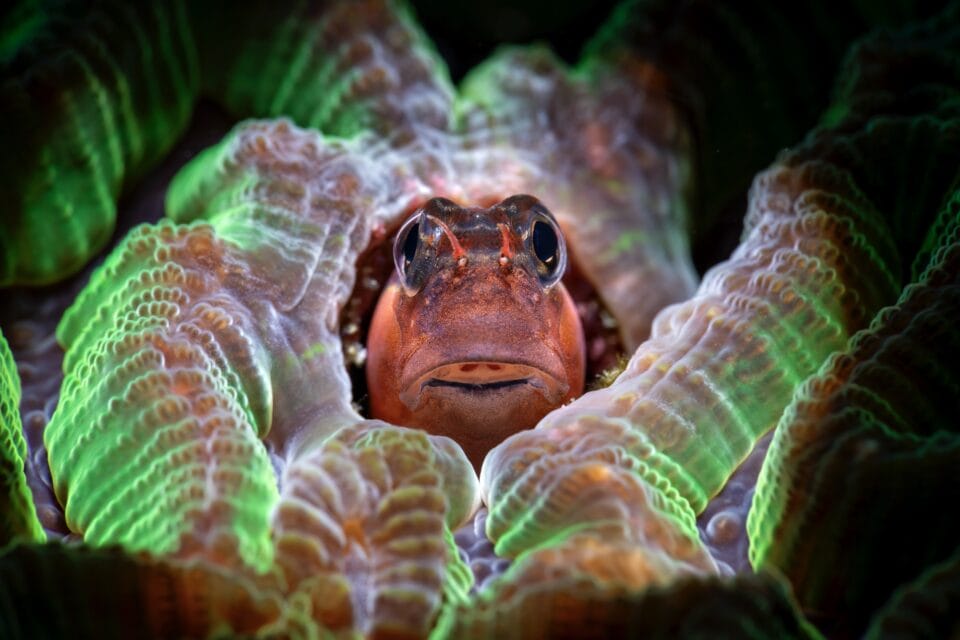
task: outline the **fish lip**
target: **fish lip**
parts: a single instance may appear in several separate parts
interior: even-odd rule
[[[531,380],[528,378],[519,378],[483,383],[480,382],[474,383],[445,380],[438,378],[430,378],[421,384],[421,390],[426,387],[447,387],[469,391],[476,391],[480,392],[505,388],[526,384]]]
[[[419,406],[425,390],[432,388],[444,389],[456,393],[479,394],[517,390],[530,386],[551,402],[559,402],[569,390],[569,384],[542,367],[528,362],[494,359],[464,360],[439,364],[417,376],[400,391],[400,399],[409,409],[414,410]]]

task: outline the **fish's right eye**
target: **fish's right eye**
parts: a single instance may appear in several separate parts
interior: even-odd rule
[[[404,267],[408,266],[413,260],[416,254],[417,249],[419,245],[419,224],[415,223],[408,229],[402,248],[404,260]]]
[[[416,256],[420,245],[420,224],[421,214],[417,213],[407,220],[401,227],[395,239],[393,250],[394,263],[398,275],[405,286],[410,286],[408,271]]]
[[[567,264],[567,258],[566,247],[561,230],[550,214],[544,210],[534,220],[529,232],[528,245],[530,250],[536,259],[536,270],[542,286],[548,288],[553,286],[560,281],[565,272]]]

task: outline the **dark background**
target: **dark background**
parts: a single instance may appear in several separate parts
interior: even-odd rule
[[[572,63],[578,59],[582,47],[610,15],[614,7],[618,4],[617,0],[603,0],[595,2],[575,2],[560,0],[524,0],[511,2],[500,0],[478,3],[460,3],[441,0],[416,0],[411,3],[420,23],[436,45],[440,53],[448,63],[453,81],[458,82],[468,70],[490,55],[501,44],[527,44],[538,41],[545,42],[563,59]]]

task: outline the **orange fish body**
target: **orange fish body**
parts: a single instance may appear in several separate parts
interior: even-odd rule
[[[368,337],[367,379],[373,416],[395,424],[419,428],[455,439],[478,469],[487,451],[511,434],[536,424],[546,413],[583,393],[585,369],[584,335],[575,305],[560,280],[566,267],[566,249],[561,232],[551,213],[535,198],[519,194],[487,209],[462,207],[441,197],[430,200],[402,226],[393,249],[397,269],[377,303]]]

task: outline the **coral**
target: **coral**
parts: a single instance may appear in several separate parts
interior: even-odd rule
[[[0,332],[0,515],[0,548],[16,540],[40,541],[45,538],[35,511],[32,498],[25,476],[25,461],[27,449],[22,430],[19,411],[20,385],[12,355],[4,336]]]
[[[953,553],[958,544],[951,517],[941,507],[959,497],[954,483],[944,482],[960,458],[960,442],[955,425],[960,378],[954,364],[960,356],[960,339],[950,320],[960,311],[960,255],[958,201],[956,191],[943,213],[951,222],[920,281],[906,288],[896,304],[879,312],[869,328],[853,337],[848,350],[832,357],[817,375],[805,382],[782,417],[761,475],[749,518],[752,564],[762,567],[775,567],[789,578],[802,605],[826,618],[840,619],[857,632],[894,588]],[[909,544],[913,551],[886,562],[881,573],[869,569],[878,549],[892,544]]]
[[[72,637],[120,638],[127,637],[207,637],[219,635],[278,631],[270,624],[281,616],[283,603],[278,594],[262,587],[253,580],[201,563],[183,564],[141,554],[129,554],[117,548],[80,547],[49,543],[44,545],[18,546],[8,551],[0,565],[0,632],[5,638]],[[293,636],[305,630],[295,611],[284,620],[284,629]]]
[[[754,179],[739,247],[698,284],[689,251],[723,223],[721,211],[758,165],[807,129],[827,90],[824,73],[865,25],[894,20],[839,3],[834,17],[800,8],[731,8],[708,3],[630,2],[617,12],[573,70],[542,48],[502,50],[455,89],[406,8],[387,1],[303,3],[277,21],[266,1],[222,16],[215,4],[170,2],[145,9],[105,1],[88,13],[29,14],[21,31],[3,25],[3,115],[25,124],[1,152],[0,190],[12,205],[0,238],[0,282],[47,283],[77,270],[103,245],[113,228],[117,197],[158,160],[183,128],[199,94],[211,96],[236,114],[292,117],[244,122],[181,170],[167,193],[167,219],[131,231],[95,271],[58,326],[65,377],[56,411],[44,434],[52,482],[75,544],[43,545],[24,476],[25,447],[16,409],[20,386],[7,351],[0,352],[4,511],[0,591],[5,635],[62,634],[78,610],[111,610],[117,636],[139,627],[157,635],[313,635],[403,637],[522,634],[759,632],[807,638],[820,630],[848,634],[914,624],[949,629],[951,612],[930,612],[922,598],[952,598],[956,542],[942,500],[955,497],[958,298],[956,9],[903,30],[876,34],[850,49],[830,106],[810,133]],[[538,427],[510,438],[488,454],[479,481],[456,441],[363,418],[353,404],[338,323],[357,280],[356,262],[432,195],[485,206],[524,191],[539,196],[565,228],[573,260],[614,318],[630,361],[613,383],[547,415]],[[776,427],[748,520],[752,563],[781,575],[724,577],[695,521],[762,437]],[[452,533],[476,513],[482,497],[489,509],[484,526],[498,556],[513,562],[504,575],[478,586]],[[824,45],[806,58],[781,43],[798,35]],[[881,560],[903,538],[922,550],[903,559]],[[36,589],[52,595],[48,604],[22,605]],[[723,121],[734,117],[756,128],[753,136]],[[76,633],[93,632],[89,617],[78,616]]]
[[[815,638],[820,636],[798,614],[787,585],[768,574],[704,579],[685,577],[669,583],[631,592],[594,582],[584,577],[577,578],[555,570],[533,572],[521,579],[514,577],[470,606],[449,609],[438,625],[438,636],[444,638],[495,638],[506,637],[539,638],[630,637],[675,638],[715,637],[742,638]]]
[[[102,3],[88,11],[79,5],[58,11],[46,11],[42,5],[29,8],[37,14],[20,33],[15,22],[7,23],[4,37],[18,40],[19,46],[3,58],[0,117],[19,126],[6,128],[4,151],[0,155],[0,192],[7,203],[4,231],[0,235],[0,285],[15,283],[45,284],[77,271],[110,240],[116,217],[116,201],[125,183],[136,177],[162,157],[188,122],[199,86],[197,53],[187,21],[185,2],[160,2],[144,12],[124,3]]]

